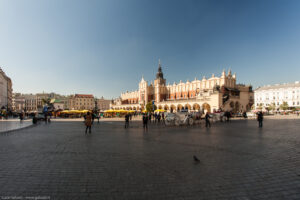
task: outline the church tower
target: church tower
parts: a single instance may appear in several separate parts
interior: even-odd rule
[[[154,84],[155,98],[154,98],[156,102],[160,102],[166,98],[166,79],[164,79],[162,70],[160,61],[159,59],[158,72],[156,74],[156,79],[154,80]]]

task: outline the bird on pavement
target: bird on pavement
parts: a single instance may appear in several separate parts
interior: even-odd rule
[[[195,162],[200,162],[200,160],[194,155],[193,157]]]

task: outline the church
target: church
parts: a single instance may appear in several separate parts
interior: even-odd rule
[[[139,84],[139,89],[135,91],[122,93],[121,94],[120,98],[114,100],[110,107],[116,110],[122,109],[139,111],[144,110],[148,102],[154,102],[157,108],[166,110],[168,112],[177,112],[183,109],[187,110],[190,112],[196,111],[213,112],[220,110],[226,111],[239,112],[249,111],[254,102],[252,87],[251,85],[237,84],[236,81],[236,75],[232,74],[230,69],[226,74],[224,69],[219,78],[213,75],[207,79],[204,76],[202,80],[197,80],[182,82],[171,84],[166,84],[160,61],[159,60],[158,69],[154,83],[150,83],[142,78]]]

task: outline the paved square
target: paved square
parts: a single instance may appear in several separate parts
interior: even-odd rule
[[[264,127],[259,129],[255,120],[241,121],[227,123],[216,123],[209,129],[200,126],[190,127],[176,127],[150,126],[148,132],[144,132],[140,122],[133,122],[130,128],[125,130],[122,122],[107,122],[95,123],[92,135],[84,135],[84,124],[80,122],[53,122],[49,124],[41,124],[31,128],[0,135],[0,195],[2,199],[13,197],[37,197],[55,199],[300,199],[300,120],[265,120]],[[194,163],[193,154],[200,158],[200,163]]]

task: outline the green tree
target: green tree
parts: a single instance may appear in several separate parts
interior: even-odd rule
[[[152,102],[149,102],[146,104],[146,108],[147,112],[154,112],[152,111],[156,110],[156,106],[151,104],[153,103]]]
[[[263,104],[261,102],[258,107],[257,105],[257,109],[262,109]]]
[[[283,102],[280,106],[280,109],[283,110],[287,110],[288,108],[289,107],[287,102]]]
[[[269,103],[268,110],[275,110],[276,108],[276,107],[275,103],[271,103],[270,105]]]

